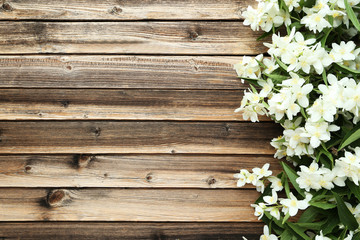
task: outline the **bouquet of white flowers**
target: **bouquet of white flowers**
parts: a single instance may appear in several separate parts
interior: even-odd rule
[[[244,14],[245,19],[244,24],[249,25],[254,31],[261,30],[266,31],[260,38],[266,37],[272,34],[272,43],[264,43],[269,48],[267,56],[246,57],[234,67],[239,77],[250,83],[250,89],[245,92],[239,108],[234,111],[242,113],[245,120],[258,121],[258,115],[267,115],[284,128],[283,135],[272,140],[271,144],[276,150],[275,157],[289,161],[293,167],[282,161],[283,172],[273,177],[267,163],[261,168],[255,168],[250,172],[244,169],[234,175],[238,180],[239,187],[249,184],[255,185],[257,190],[263,194],[253,205],[257,217],[266,223],[261,239],[330,239],[360,239],[360,116],[360,48],[356,48],[360,38],[360,24],[357,18],[360,0],[259,0],[257,8],[248,7]],[[284,192],[284,199],[278,196],[279,192]]]

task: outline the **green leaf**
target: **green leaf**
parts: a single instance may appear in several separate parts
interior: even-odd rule
[[[298,221],[298,223],[302,223],[313,222],[313,221],[319,213],[316,208],[310,206],[310,207],[307,208],[302,214]]]
[[[253,93],[257,93],[257,91],[253,85],[251,83],[250,86],[252,90]]]
[[[288,220],[290,216],[289,211],[284,217],[282,223],[283,224]]]
[[[344,0],[345,5],[347,14],[349,18],[353,24],[355,28],[359,31],[360,31],[360,24],[352,8],[348,2],[347,0]]]
[[[306,229],[298,226],[292,223],[288,222],[287,225],[298,234],[304,239],[306,240],[310,240],[310,237],[308,236],[304,233]]]
[[[349,210],[345,204],[343,200],[337,193],[333,192],[334,195],[337,203],[338,214],[341,222],[352,231],[356,230],[359,226],[358,222],[357,221],[353,215]]]
[[[332,232],[333,230],[340,222],[338,215],[337,215],[335,210],[330,213],[326,215],[327,219],[327,221],[323,224],[322,229],[324,235],[326,235]]]
[[[356,185],[355,184],[355,183],[349,180],[348,180],[346,185],[347,185],[354,196],[360,201],[360,187]]]
[[[320,208],[326,210],[331,209],[336,207],[336,205],[334,204],[329,203],[325,202],[310,202],[309,204],[312,206]]]
[[[261,36],[256,39],[258,41],[263,39],[271,35],[273,33],[270,31],[268,32],[266,32],[261,35]]]
[[[352,69],[339,63],[335,63],[335,67],[340,70],[344,71],[345,73],[349,73],[355,75],[360,75],[360,71]]]
[[[353,237],[352,240],[360,240],[360,232],[356,233]]]
[[[275,59],[278,64],[281,68],[287,72],[287,66],[275,56],[274,57]]]
[[[360,124],[359,124],[354,128],[347,134],[346,135],[341,143],[339,148],[338,151],[339,151],[350,144],[359,139],[360,139]]]
[[[288,240],[293,238],[291,237],[295,236],[287,229],[280,235],[280,239],[283,240]]]
[[[262,87],[258,84],[259,79],[248,78],[244,77],[238,77],[241,79],[245,80],[250,83],[258,87]]]
[[[319,230],[323,229],[321,228],[325,221],[321,221],[323,222],[314,222],[316,223],[311,222],[297,223],[292,223],[296,226],[303,228],[314,230]]]
[[[305,195],[303,190],[301,189],[296,181],[297,178],[299,177],[295,171],[284,162],[281,162],[281,164],[284,170],[290,181],[299,194],[305,198]]]
[[[322,74],[322,77],[324,82],[327,87],[328,85],[327,76],[326,75],[326,71],[324,70]]]
[[[278,74],[268,74],[264,73],[264,75],[271,79],[276,81],[277,82],[283,82],[281,81],[285,80],[290,78],[287,76],[282,75]]]

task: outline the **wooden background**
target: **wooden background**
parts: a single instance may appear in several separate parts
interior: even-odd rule
[[[240,239],[245,235],[249,240],[257,239],[262,230],[262,225],[253,215],[253,209],[248,206],[259,196],[251,186],[237,190],[233,174],[242,168],[252,168],[270,161],[276,174],[280,168],[272,157],[273,151],[269,144],[270,139],[279,135],[279,128],[264,117],[261,123],[248,123],[232,111],[239,106],[245,87],[237,78],[232,66],[244,55],[254,55],[266,51],[261,43],[254,40],[262,33],[255,33],[242,25],[241,12],[248,6],[256,3],[252,0],[11,0],[1,0],[0,5],[0,214],[0,239]]]

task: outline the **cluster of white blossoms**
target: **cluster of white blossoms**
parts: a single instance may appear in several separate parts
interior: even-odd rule
[[[343,24],[349,29],[349,19],[347,15],[344,0],[317,0],[315,4],[311,8],[307,7],[300,7],[300,0],[283,0],[286,6],[288,11],[285,11],[279,7],[279,1],[275,0],[268,0],[266,1],[258,1],[258,5],[256,9],[250,6],[247,9],[243,14],[245,18],[244,25],[250,26],[252,30],[256,31],[261,30],[268,32],[275,28],[284,24],[288,26],[292,23],[292,19],[303,24],[311,31],[315,33],[321,32],[326,28],[330,28],[332,27],[337,28]],[[304,13],[301,19],[292,18],[289,13],[296,11],[300,16],[300,13]],[[360,0],[349,0],[348,3],[352,6],[359,4]]]
[[[284,171],[277,176],[273,176],[267,163],[261,168],[253,168],[251,172],[244,169],[234,176],[237,180],[238,188],[251,183],[262,194],[255,204],[250,205],[255,209],[254,215],[268,224],[264,229],[264,233],[259,239],[278,239],[274,232],[282,239],[312,239],[319,240],[338,239],[360,239],[360,189],[360,163],[360,49],[357,45],[360,33],[360,0],[258,0],[258,8],[249,7],[244,13],[244,25],[248,25],[255,31],[261,30],[265,31],[261,38],[272,35],[271,43],[263,43],[268,48],[267,55],[261,54],[255,57],[243,57],[242,61],[233,66],[242,82],[248,81],[250,88],[244,91],[244,95],[240,105],[235,111],[241,113],[244,120],[255,122],[269,117],[284,128],[282,134],[270,142],[276,150],[275,158],[289,160],[295,167],[288,166],[285,162],[281,163]],[[301,221],[297,223],[287,222],[287,218],[301,214]],[[334,225],[331,229],[326,227],[331,217]]]
[[[344,156],[336,160],[334,168],[330,170],[329,168],[324,167],[320,167],[316,161],[313,161],[309,167],[303,166],[305,165],[300,166],[301,171],[296,172],[299,176],[296,180],[300,188],[304,189],[309,192],[312,188],[317,191],[323,189],[332,190],[335,186],[344,187],[345,185],[345,181],[348,179],[353,182],[359,187],[360,173],[360,147],[356,147],[354,151],[356,153],[352,153],[346,150]]]

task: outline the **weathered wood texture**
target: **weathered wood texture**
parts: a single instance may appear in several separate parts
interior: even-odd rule
[[[32,188],[0,188],[0,221],[41,221],[45,220],[50,221],[173,221],[182,222],[186,221],[209,222],[253,222],[258,220],[253,214],[253,209],[248,206],[260,195],[255,190],[212,190],[190,189],[107,189],[100,188],[84,189],[57,189],[50,192],[46,189]]]
[[[234,64],[241,60],[241,57],[201,57],[195,56],[191,57],[183,56],[80,56],[73,55],[63,56],[46,56],[37,55],[33,56],[0,56],[0,88],[16,87],[23,88],[133,88],[140,89],[149,88],[154,89],[158,88],[175,89],[241,89],[248,88],[237,77],[233,67]]]
[[[224,54],[236,55],[241,54],[257,54],[266,51],[266,47],[261,42],[253,41],[263,33],[254,31],[238,22],[194,22],[188,21],[172,22],[14,22],[4,21],[0,23],[0,53],[5,54],[38,53],[102,53],[125,54],[201,54],[205,55]]]
[[[216,91],[210,90],[163,90],[151,89],[145,90],[137,89],[119,90],[69,89],[0,89],[0,120],[42,120],[51,119],[66,120],[81,119],[114,120],[185,120],[208,121],[243,121],[241,113],[234,113],[234,109],[240,106],[240,102],[243,96],[243,90],[220,90]],[[263,115],[260,120],[271,120]]]
[[[16,223],[0,223],[0,239],[8,240],[9,239],[22,239],[27,240],[50,239],[66,240],[69,239],[126,239],[132,240],[149,239],[156,239],[160,240],[167,239],[196,240],[200,239],[207,240],[217,240],[221,239],[232,240],[240,240],[243,236],[250,240],[258,240],[263,227],[262,223],[153,223],[144,222],[136,223],[126,223],[122,222],[118,223],[105,222],[54,222]]]
[[[147,121],[143,122],[125,121],[45,121],[41,122],[31,121],[4,122],[0,122],[0,153],[6,154],[11,153],[202,153],[225,154],[271,154],[275,151],[270,145],[270,140],[280,134],[280,128],[272,123],[220,122],[165,122]]]
[[[13,20],[26,20],[37,19],[42,20],[46,19],[57,20],[150,20],[154,19],[169,20],[181,20],[185,19],[190,20],[233,20],[242,19],[241,15],[248,5],[255,5],[255,1],[247,0],[223,0],[219,1],[209,0],[184,0],[180,1],[176,0],[138,0],[134,1],[112,0],[102,1],[104,0],[67,0],[65,5],[63,0],[6,0],[1,9],[0,19]]]
[[[242,169],[246,169],[250,170],[256,166],[260,167],[266,163],[271,163],[271,169],[276,176],[280,171],[279,161],[271,156],[237,155],[136,155],[21,155],[11,155],[9,156],[0,156],[0,187],[127,187],[156,188],[160,187],[173,188],[236,188],[236,181],[232,175]]]

